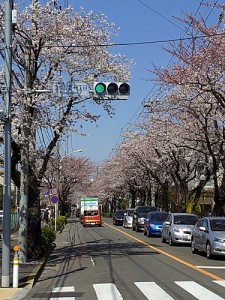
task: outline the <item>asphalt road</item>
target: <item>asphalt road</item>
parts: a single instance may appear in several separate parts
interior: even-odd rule
[[[102,227],[84,227],[78,222],[73,222],[67,225],[66,230],[63,234],[62,239],[49,259],[43,272],[37,283],[30,291],[24,299],[55,299],[108,300],[144,300],[148,299],[155,300],[192,300],[196,299],[207,300],[218,300],[225,299],[225,258],[219,258],[208,261],[204,255],[192,254],[189,246],[171,246],[161,243],[161,238],[144,236],[142,232],[136,233],[130,229],[126,229],[121,226],[114,226],[111,219],[105,219]]]

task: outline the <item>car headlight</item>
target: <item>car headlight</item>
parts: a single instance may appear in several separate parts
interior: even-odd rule
[[[150,227],[154,228],[155,226],[155,224],[149,224]]]
[[[179,227],[173,227],[174,232],[179,232],[180,231]]]
[[[216,242],[223,243],[225,243],[225,240],[221,238],[213,237],[212,240]]]

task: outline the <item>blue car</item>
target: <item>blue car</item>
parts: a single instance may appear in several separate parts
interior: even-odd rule
[[[144,221],[144,235],[146,235],[149,237],[152,235],[161,236],[162,228],[163,223],[169,214],[168,212],[159,212],[155,211],[153,212],[149,212],[146,219]]]

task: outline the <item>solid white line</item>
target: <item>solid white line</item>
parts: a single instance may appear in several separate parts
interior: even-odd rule
[[[75,290],[74,286],[70,286],[68,287],[57,287],[52,289],[53,294],[55,292],[74,292]],[[58,297],[54,298],[50,298],[50,300],[74,300],[77,298],[73,297]]]
[[[225,266],[220,267],[222,266],[196,266],[197,268],[208,269],[225,269]]]
[[[123,299],[120,293],[116,287],[115,284],[110,283],[107,283],[103,284],[94,284],[93,286],[95,290],[97,296],[99,300],[121,300]]]
[[[172,300],[175,298],[173,298],[169,295],[160,287],[154,282],[135,282],[135,284],[141,291],[149,300]]]
[[[90,259],[92,263],[93,267],[95,267],[95,265],[94,261],[92,257],[90,257]]]
[[[193,281],[175,281],[175,283],[199,300],[224,300],[224,298],[222,298],[209,290],[203,287],[197,283]]]

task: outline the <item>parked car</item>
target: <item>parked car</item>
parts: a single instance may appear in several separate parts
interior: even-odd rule
[[[133,214],[134,209],[132,208],[128,208],[124,214],[123,227],[128,228],[132,228],[132,224]]]
[[[124,215],[124,213],[127,211],[123,210],[117,210],[114,215],[113,218],[113,225],[123,225]]]
[[[209,259],[216,255],[225,255],[225,217],[204,217],[197,222],[192,231],[191,246],[192,253],[197,253],[198,251],[202,251],[206,253],[206,257]]]
[[[163,223],[168,216],[170,214],[167,212],[155,211],[153,212],[149,212],[146,219],[144,221],[144,235],[147,235],[149,238],[152,234],[153,235],[161,236],[162,228]]]
[[[144,219],[147,218],[147,214],[151,211],[158,211],[158,208],[154,206],[136,206],[133,213],[132,228],[133,232],[135,229],[136,231],[137,232],[144,229]]]
[[[3,210],[0,210],[0,231],[3,231]]]
[[[191,244],[191,238],[192,230],[194,226],[197,222],[198,221],[198,217],[194,214],[184,213],[170,213],[164,222],[162,228],[161,239],[163,243],[167,241],[168,241],[171,246],[177,243],[182,243]]]

